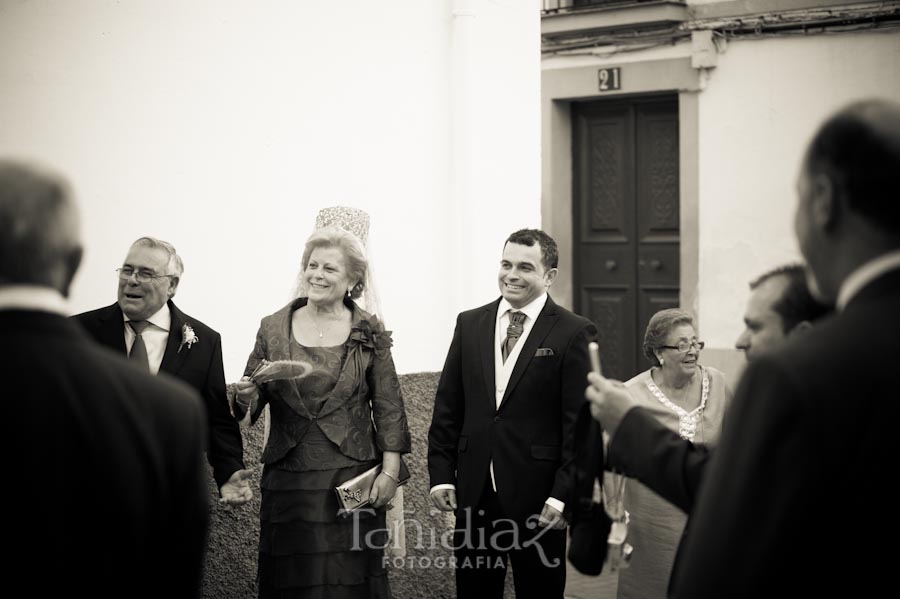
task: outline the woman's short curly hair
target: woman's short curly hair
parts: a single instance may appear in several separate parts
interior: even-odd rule
[[[364,248],[361,242],[355,235],[341,228],[330,226],[318,229],[310,236],[306,242],[301,262],[303,272],[307,268],[311,253],[318,248],[334,248],[340,250],[344,258],[348,276],[351,281],[356,280],[357,282],[350,290],[350,297],[357,300],[362,294],[365,288],[365,282],[368,263]]]
[[[685,324],[694,326],[694,319],[688,312],[678,309],[665,309],[655,313],[650,320],[645,331],[642,348],[644,356],[655,366],[660,365],[655,353],[661,346],[666,345],[666,338],[674,327]]]

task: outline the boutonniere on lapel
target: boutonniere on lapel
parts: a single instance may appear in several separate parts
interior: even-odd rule
[[[184,324],[182,328],[182,339],[178,349],[177,353],[180,353],[181,349],[186,345],[189,350],[193,344],[199,341],[199,339],[190,324]]]
[[[349,347],[357,346],[374,351],[389,349],[393,344],[391,336],[391,331],[386,331],[383,326],[374,315],[367,318],[362,318],[351,326],[351,331],[348,341]]]

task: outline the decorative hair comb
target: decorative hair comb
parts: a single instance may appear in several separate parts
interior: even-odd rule
[[[317,229],[329,226],[334,226],[349,232],[356,236],[366,248],[369,229],[369,215],[364,211],[357,208],[341,206],[335,206],[321,209],[317,214],[315,227]]]

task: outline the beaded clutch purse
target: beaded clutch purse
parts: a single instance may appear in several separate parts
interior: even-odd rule
[[[345,512],[350,512],[369,505],[369,496],[375,480],[383,468],[380,464],[343,483],[335,488],[339,504]],[[401,459],[399,475],[399,485],[403,485],[410,479],[410,473]]]

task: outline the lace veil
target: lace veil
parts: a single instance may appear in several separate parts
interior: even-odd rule
[[[366,212],[357,208],[341,206],[320,209],[317,215],[315,225],[316,229],[330,226],[337,227],[349,232],[358,238],[366,252],[367,260],[367,266],[363,292],[362,296],[355,301],[364,310],[372,314],[376,314],[383,324],[384,321],[374,276],[372,263],[368,246],[370,219]],[[306,297],[307,292],[301,269],[296,282],[293,297]]]

